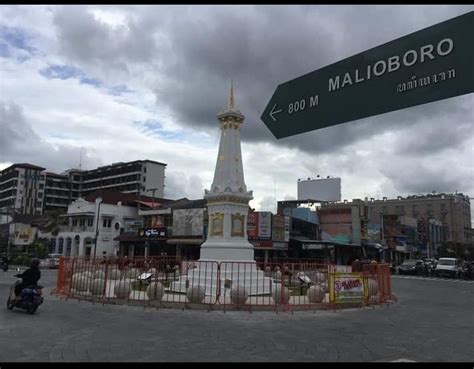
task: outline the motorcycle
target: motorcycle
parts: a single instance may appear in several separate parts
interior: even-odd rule
[[[30,314],[34,314],[38,308],[43,302],[42,292],[43,286],[38,285],[32,286],[28,286],[21,291],[19,296],[16,299],[15,292],[15,286],[22,282],[19,280],[11,286],[10,290],[10,294],[7,301],[7,307],[10,311],[15,307],[20,308],[26,310]]]

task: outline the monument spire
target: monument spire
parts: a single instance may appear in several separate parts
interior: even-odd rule
[[[235,107],[234,100],[233,82],[233,80],[232,79],[231,82],[230,92],[229,103],[229,108],[232,109]]]

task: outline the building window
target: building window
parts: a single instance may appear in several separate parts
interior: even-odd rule
[[[89,218],[87,224],[89,226],[93,226],[93,219],[91,218]]]
[[[396,213],[399,214],[403,214],[404,212],[404,206],[396,206]]]
[[[39,184],[39,189],[44,189],[44,184],[42,183]]]
[[[146,182],[146,177],[144,175],[143,180],[143,182]]]
[[[387,214],[387,207],[385,206],[383,207],[382,208],[382,212],[383,214]]]
[[[146,173],[146,166],[143,167],[143,172]]]
[[[77,226],[77,219],[73,219],[72,222],[72,226]]]
[[[440,208],[441,212],[447,211],[446,210],[446,204],[445,203],[441,203],[440,206]]]
[[[85,224],[85,219],[82,219],[81,217],[79,224],[80,226],[84,226]]]
[[[104,228],[107,227],[107,219],[103,219],[103,226]]]
[[[108,219],[107,223],[107,227],[110,228],[111,228],[111,224],[112,220],[110,219]]]
[[[42,198],[43,197],[43,193],[39,192],[41,193],[38,193],[38,198]]]

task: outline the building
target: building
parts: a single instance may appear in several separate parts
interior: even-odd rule
[[[125,193],[141,195],[148,195],[153,197],[162,198],[164,194],[164,184],[166,164],[150,160],[138,160],[125,163],[116,163],[91,170],[70,169],[61,174],[45,171],[45,168],[25,163],[15,164],[0,172],[0,212],[3,216],[15,213],[24,214],[37,214],[57,210],[67,211],[67,207],[76,199],[83,198],[99,190],[109,190]]]
[[[101,255],[105,251],[109,255],[119,255],[119,241],[115,239],[123,233],[127,222],[137,222],[139,206],[150,206],[154,200],[159,201],[167,201],[166,199],[145,197],[136,195],[102,190],[83,198],[78,199],[68,206],[67,213],[63,216],[66,220],[67,225],[62,226],[56,240],[55,252],[68,256],[88,256]]]
[[[25,163],[19,163],[10,166],[0,172],[0,213],[12,215],[15,213],[33,215],[38,214],[42,214],[44,194],[45,192],[45,175],[43,172],[45,168]]]
[[[70,203],[81,196],[81,175],[80,171],[71,169],[63,174],[58,174],[50,172],[46,172],[46,181],[45,188],[43,212],[58,210],[62,210],[66,211]]]
[[[81,175],[81,180],[80,193],[82,197],[86,196],[100,189],[112,190],[124,193],[137,194],[147,194],[161,198],[164,196],[164,181],[166,164],[149,160],[138,160],[125,163],[115,163],[111,165],[100,167],[94,170],[84,171]]]
[[[414,195],[404,198],[398,195],[397,199],[390,199],[376,200],[372,198],[368,201],[369,211],[369,217],[371,221],[378,221],[382,214],[387,215],[404,215],[412,217],[418,220],[437,220],[441,222],[444,228],[446,243],[450,243],[460,245],[467,245],[472,244],[470,200],[468,196],[461,193],[449,194],[442,193],[438,194]]]

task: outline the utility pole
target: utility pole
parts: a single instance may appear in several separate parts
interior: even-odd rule
[[[94,251],[93,255],[95,259],[96,256],[96,253],[98,240],[99,230],[100,211],[100,207],[102,202],[102,198],[100,197],[99,196],[96,200],[96,204],[98,201],[98,209],[96,223],[96,231],[95,240]]]
[[[155,188],[152,188],[145,191],[147,191],[147,192],[151,191],[152,192],[153,200],[153,204],[152,206],[154,209],[155,205],[155,191],[159,189]]]

